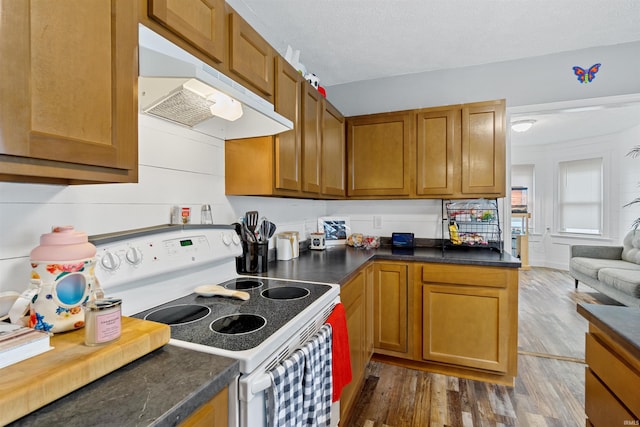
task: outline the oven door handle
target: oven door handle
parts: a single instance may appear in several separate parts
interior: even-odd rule
[[[248,402],[254,398],[257,395],[272,386],[272,376],[267,372],[255,372],[246,376],[241,376],[239,383],[239,399]]]
[[[253,395],[257,394],[263,391],[272,386],[272,378],[269,373],[265,373],[255,381],[253,383],[251,387],[251,391]]]

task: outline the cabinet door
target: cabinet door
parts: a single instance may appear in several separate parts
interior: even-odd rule
[[[239,76],[249,83],[263,95],[267,99],[272,100],[274,84],[274,69],[273,65],[274,57],[274,52],[270,45],[237,13],[233,12],[230,15],[230,33],[229,66],[230,71]]]
[[[224,62],[227,44],[225,24],[226,18],[225,4],[224,0],[149,0],[148,12],[149,16],[158,21],[218,63]]]
[[[494,194],[499,197],[505,195],[505,172],[506,168],[505,159],[505,100],[465,104],[462,109],[462,168],[461,173],[462,193],[471,196],[475,194],[489,195]]]
[[[459,108],[450,108],[425,111],[417,114],[417,129],[416,152],[417,156],[416,171],[416,194],[421,195],[452,195],[456,189],[460,187],[460,174],[458,173],[460,161],[460,123],[461,117]]]
[[[410,196],[410,181],[414,134],[415,115],[410,112],[404,112],[355,117],[347,120],[348,193],[349,196]]]
[[[499,372],[507,372],[508,363],[509,333],[507,294],[507,289],[460,286],[453,286],[424,284],[423,289],[423,356],[425,360]]]
[[[378,350],[386,350],[401,353],[407,353],[407,326],[408,322],[407,295],[407,266],[399,264],[374,263],[374,347]]]
[[[340,401],[341,419],[343,419],[349,411],[363,383],[366,365],[369,359],[366,350],[366,287],[365,289],[366,277],[365,270],[361,270],[353,279],[341,287],[341,301],[345,307],[347,328],[349,336],[350,357],[352,372],[352,381],[343,390]]]
[[[199,408],[181,423],[180,422],[179,427],[228,427],[228,422],[229,403],[228,398],[228,388],[225,388]]]
[[[301,131],[300,120],[302,95],[301,95],[302,85],[304,81],[300,74],[286,61],[282,57],[278,56],[275,61],[276,72],[275,89],[275,110],[293,122],[294,126],[292,130],[276,135],[275,158],[275,186],[277,190],[301,191]]]
[[[346,157],[345,134],[345,123],[344,118],[340,112],[327,101],[323,99],[322,122],[321,165],[321,193],[325,195],[344,197],[346,194]]]
[[[309,84],[304,83],[303,90],[302,115],[303,113],[302,134],[302,191],[310,193],[320,193],[320,184],[321,128],[321,96],[318,91]]]
[[[137,180],[137,3],[126,0],[70,0],[62,2],[12,0],[1,3],[0,48],[0,157],[3,174],[35,177],[39,179],[63,182],[131,182]]]

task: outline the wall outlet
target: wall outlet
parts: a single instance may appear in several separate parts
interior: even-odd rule
[[[374,216],[373,219],[373,228],[376,229],[381,229],[382,227],[383,222],[382,220],[382,216]]]

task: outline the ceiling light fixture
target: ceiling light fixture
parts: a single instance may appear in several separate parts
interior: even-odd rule
[[[521,120],[513,122],[512,121],[511,128],[512,130],[518,132],[525,132],[531,129],[531,127],[535,124],[536,120],[529,119],[531,120]]]

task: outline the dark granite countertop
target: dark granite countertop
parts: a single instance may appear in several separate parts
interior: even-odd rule
[[[580,303],[577,307],[577,311],[591,323],[608,334],[618,344],[640,361],[640,327],[640,308],[634,307],[601,305]]]
[[[441,247],[431,247],[415,248],[410,252],[394,250],[390,247],[382,247],[378,249],[358,249],[346,246],[332,246],[322,251],[308,250],[301,251],[299,258],[286,261],[273,261],[269,263],[267,272],[260,274],[261,276],[332,283],[344,283],[364,264],[370,260],[388,260],[410,262],[423,262],[494,266],[510,268],[519,268],[521,264],[519,259],[513,257],[507,252],[502,253],[484,248],[456,248],[448,249],[443,252]]]
[[[170,345],[165,346],[93,382],[8,425],[11,426],[63,426],[67,427],[102,426],[176,426],[198,408],[226,387],[238,373],[239,362],[229,358],[194,351]]]

